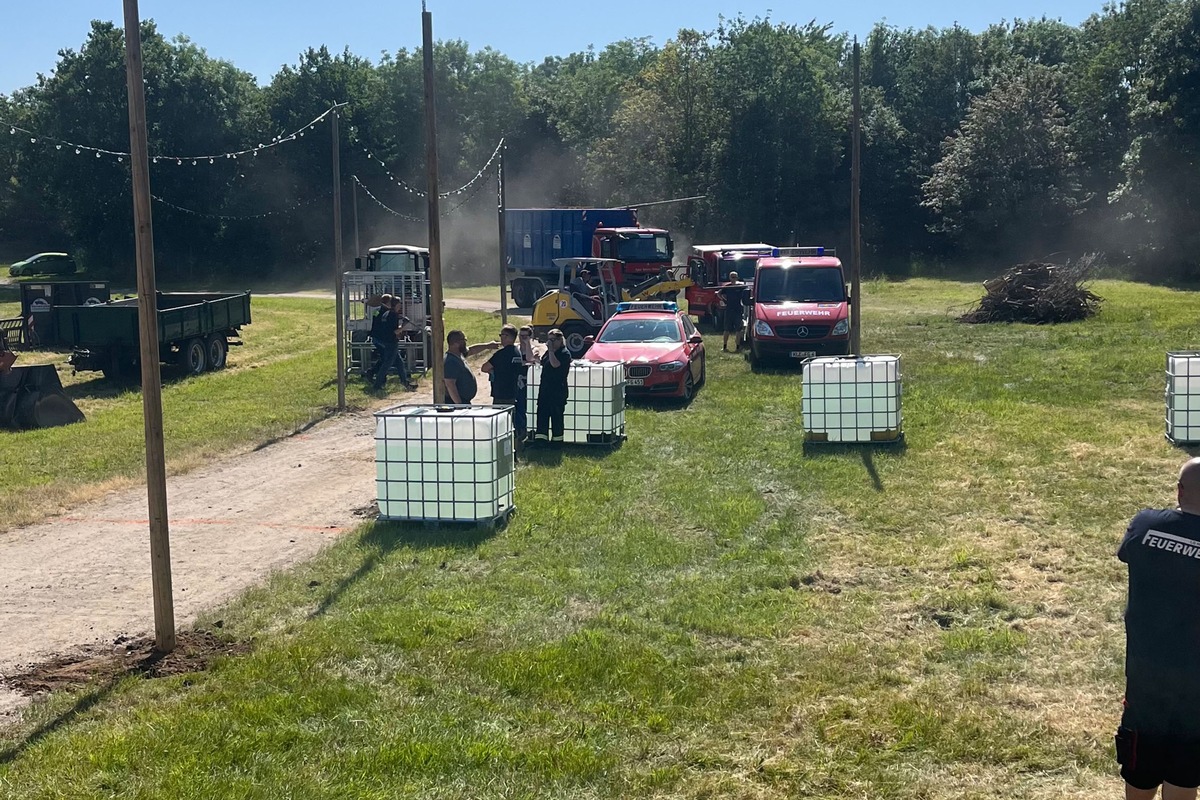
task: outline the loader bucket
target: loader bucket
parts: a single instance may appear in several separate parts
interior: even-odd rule
[[[84,415],[65,394],[55,366],[49,365],[13,366],[6,372],[0,373],[0,427],[16,429],[32,429],[53,427],[84,421]]]

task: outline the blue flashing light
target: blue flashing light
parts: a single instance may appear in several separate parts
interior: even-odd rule
[[[819,257],[824,256],[825,247],[821,246],[820,246],[816,248],[816,255]]]
[[[645,311],[660,311],[672,313],[678,313],[678,304],[673,301],[625,301],[617,304],[615,311],[618,314],[623,313]]]
[[[776,247],[771,249],[771,256],[774,257],[779,257],[780,253],[780,249]]]

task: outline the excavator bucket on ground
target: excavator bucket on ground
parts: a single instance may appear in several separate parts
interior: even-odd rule
[[[3,361],[0,361],[0,427],[21,430],[53,427],[85,421],[84,415],[66,395],[54,365],[14,366],[3,369]]]

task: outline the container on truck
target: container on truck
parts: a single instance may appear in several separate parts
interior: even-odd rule
[[[659,275],[671,265],[674,254],[672,236],[664,229],[639,226],[637,208],[586,209],[582,208],[505,209],[506,256],[510,287],[514,304],[520,308],[529,308],[550,289],[557,287],[559,271],[553,260],[561,258],[601,258],[619,260],[621,264],[616,280],[620,286],[628,287]]]

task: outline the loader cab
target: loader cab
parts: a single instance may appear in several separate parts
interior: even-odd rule
[[[365,260],[361,258],[355,258],[355,269],[376,272],[416,272],[428,276],[429,266],[429,249],[412,245],[394,244],[371,248]]]
[[[587,338],[594,335],[614,312],[623,295],[617,278],[621,273],[622,262],[614,259],[580,258],[560,258],[553,261],[559,270],[558,277],[560,288],[548,290],[534,305],[531,322],[537,337],[543,341],[550,330],[557,327],[563,331],[567,346],[575,357],[587,350]],[[591,279],[587,292],[574,291],[579,287],[577,281],[586,268]]]

